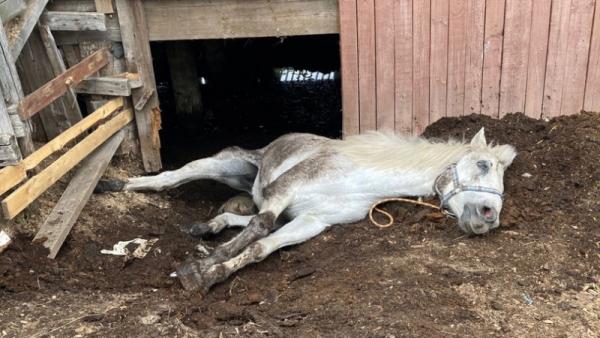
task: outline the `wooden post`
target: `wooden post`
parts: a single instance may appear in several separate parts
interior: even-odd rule
[[[9,115],[0,91],[0,167],[3,166],[15,164],[21,160],[21,154],[17,144],[15,135]]]
[[[8,106],[12,106],[16,107],[23,95],[23,91],[16,67],[15,60],[12,55],[2,22],[0,19],[0,67],[3,71],[0,72],[0,88],[4,95],[0,99],[4,99]],[[22,121],[15,112],[8,112],[12,115],[11,119],[15,133],[18,138],[18,141],[22,155],[26,156],[30,154],[35,150],[31,136],[31,127],[29,121]]]
[[[177,47],[173,46],[167,49],[169,67],[176,104],[176,110],[177,114],[190,116],[194,113],[200,113],[202,110],[202,106],[200,90],[200,85],[198,81],[198,74],[193,50],[191,49],[192,45],[188,43],[183,43],[183,45],[178,44]]]
[[[161,117],[158,98],[156,94],[156,87],[149,42],[148,28],[146,24],[142,0],[116,0],[117,11],[122,35],[122,40],[128,72],[139,73],[142,80],[143,86],[132,91],[133,105],[137,106],[138,101],[145,99],[145,93],[154,93],[142,109],[135,111],[136,121],[145,171],[154,172],[160,170],[162,166],[160,151],[160,139],[159,134]]]

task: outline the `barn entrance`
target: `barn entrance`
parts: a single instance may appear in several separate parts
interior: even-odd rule
[[[176,166],[191,160],[213,153],[226,146],[237,145],[249,148],[261,147],[282,134],[292,132],[309,132],[331,137],[341,137],[342,122],[340,78],[339,36],[335,34],[280,38],[224,39],[155,42],[151,44],[157,87],[162,113],[162,124],[161,137],[164,166]]]

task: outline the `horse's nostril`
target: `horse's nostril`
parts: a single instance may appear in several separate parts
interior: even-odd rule
[[[485,206],[481,208],[481,214],[484,218],[485,220],[490,221],[495,221],[496,217],[496,213],[493,209],[486,206]]]

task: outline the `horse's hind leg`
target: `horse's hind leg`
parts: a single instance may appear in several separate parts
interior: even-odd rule
[[[223,262],[212,265],[203,269],[198,269],[197,265],[187,265],[182,268],[178,269],[178,275],[184,287],[189,290],[200,289],[205,292],[213,285],[228,278],[231,274],[249,264],[261,261],[273,252],[283,247],[300,243],[305,241],[319,234],[327,228],[330,224],[325,223],[314,217],[308,216],[300,216],[285,225],[274,233],[251,244],[238,255]]]
[[[97,192],[112,191],[130,191],[149,190],[160,191],[166,189],[173,188],[185,183],[195,180],[204,179],[212,179],[226,184],[236,189],[246,191],[250,191],[257,173],[257,165],[260,160],[260,155],[258,152],[245,150],[237,147],[230,147],[211,157],[193,161],[176,170],[164,172],[154,176],[149,176],[130,178],[124,181],[102,181],[96,189]]]

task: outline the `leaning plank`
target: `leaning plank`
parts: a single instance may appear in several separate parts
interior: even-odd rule
[[[448,90],[447,85],[448,81],[448,40],[449,28],[448,24],[449,18],[449,4],[448,0],[438,0],[434,6],[431,6],[431,30],[430,35],[431,43],[430,66],[430,124],[447,115],[447,94]]]
[[[37,175],[32,178],[9,195],[2,202],[2,207],[4,215],[7,219],[12,219],[29,205],[51,186],[95,149],[123,127],[133,120],[133,112],[129,109],[119,114],[101,126],[46,168]]]
[[[19,115],[24,119],[28,119],[69,90],[70,87],[78,84],[84,79],[91,75],[108,63],[108,49],[102,49],[89,56],[73,67],[69,69],[29,95],[22,100],[19,105]]]
[[[54,259],[71,229],[90,197],[94,188],[103,174],[123,139],[125,132],[121,130],[107,141],[93,153],[85,159],[65,190],[60,199],[46,220],[40,228],[33,241],[35,243],[42,243],[44,247],[49,249],[49,258]]]
[[[17,145],[16,147],[16,139],[12,124],[4,101],[0,96],[0,166],[12,165],[21,160],[21,154]]]
[[[484,39],[485,15],[485,10],[486,2],[483,0],[467,0],[466,26],[467,32],[465,62],[465,80],[464,114],[481,113],[481,103],[482,81],[484,47],[483,43]]]
[[[47,25],[39,24],[38,26],[41,38],[43,42],[46,52],[54,73],[54,76],[61,74],[67,70],[66,66],[63,60],[62,54],[59,51],[52,33]],[[64,113],[67,120],[71,126],[80,120],[81,120],[82,116],[74,89],[69,87],[64,103],[66,110]]]
[[[449,4],[448,43],[448,59],[447,100],[447,116],[460,116],[464,113],[465,67],[465,51],[467,31],[466,28],[466,20],[467,0],[452,0]]]
[[[552,1],[550,0],[533,0],[530,47],[529,50],[529,58],[527,72],[527,78],[525,108],[525,115],[535,118],[540,118],[541,114],[543,98],[544,83],[546,68],[546,61],[548,49],[548,39]]]
[[[116,4],[122,36],[123,44],[128,71],[138,73],[143,82],[143,86],[131,92],[134,106],[139,107],[139,103],[145,101],[147,93],[156,93],[156,86],[149,41],[148,28],[141,0],[117,0]],[[162,163],[160,153],[160,140],[159,133],[161,120],[159,104],[157,95],[153,94],[141,110],[135,110],[136,122],[140,143],[143,162],[146,171],[153,172],[160,170]]]
[[[375,41],[376,47],[376,70],[377,130],[395,130],[395,87],[394,60],[394,4],[393,0],[378,0],[375,4],[375,23],[376,37]]]
[[[108,117],[115,111],[123,106],[123,98],[116,98],[92,113],[70,128],[65,131],[61,134],[47,143],[23,160],[19,165],[6,167],[0,170],[0,196],[12,188],[22,181],[27,178],[26,172],[36,167],[45,159],[52,154],[61,149],[67,144],[100,121]]]
[[[413,84],[413,126],[412,130],[413,134],[419,135],[423,132],[430,121],[430,85],[429,81],[430,73],[430,66],[431,10],[431,3],[428,1],[414,1],[413,4]]]
[[[24,14],[22,15],[17,27],[18,34],[10,42],[11,54],[14,60],[17,59],[25,44],[36,25],[48,1],[47,0],[28,1],[28,7]]]
[[[106,16],[101,13],[75,12],[47,11],[42,16],[42,22],[50,27],[51,30],[60,31],[106,31]]]
[[[486,3],[485,14],[484,57],[483,68],[481,98],[482,105],[480,113],[495,117],[499,117],[501,68],[502,61],[505,15],[505,0],[497,0]]]

